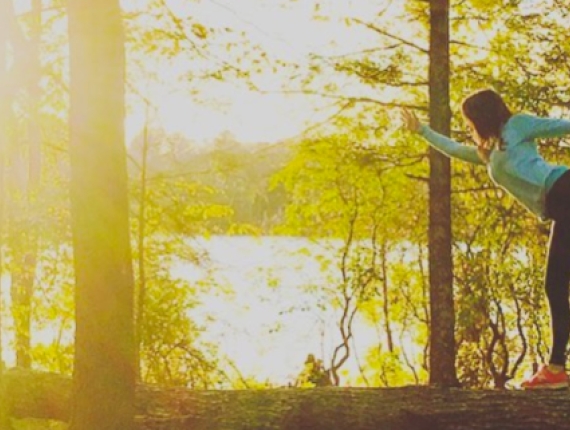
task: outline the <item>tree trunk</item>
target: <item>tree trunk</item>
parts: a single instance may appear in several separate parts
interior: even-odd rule
[[[125,60],[123,28],[119,0],[69,0],[67,4],[70,42],[71,148],[71,207],[76,287],[76,324],[73,403],[70,429],[75,430],[128,430],[133,429],[135,373],[135,344],[133,314],[134,286],[129,231],[126,156],[124,137],[124,100]]]
[[[42,28],[41,11],[41,0],[32,0],[31,22],[31,36],[25,47],[29,52],[21,53],[27,58],[26,65],[29,80],[22,83],[29,95],[29,111],[27,148],[22,148],[23,152],[27,149],[28,166],[27,170],[28,176],[18,192],[21,196],[22,210],[14,215],[16,228],[12,231],[11,249],[13,250],[14,268],[12,275],[12,288],[14,293],[13,310],[16,332],[16,360],[17,366],[28,368],[32,367],[31,345],[32,304],[37,267],[38,243],[38,228],[35,220],[36,204],[41,172],[41,138],[39,109],[41,101],[41,91],[40,86],[41,72],[40,49]],[[19,40],[25,41],[23,33],[15,22],[14,26],[20,32]],[[22,159],[27,155],[22,154]]]
[[[33,278],[24,272],[27,268],[24,266],[25,256],[17,251],[12,253],[14,259],[11,271],[11,311],[14,322],[15,350],[17,365],[26,368],[31,368],[31,302],[33,291]],[[11,225],[10,230],[11,244],[14,244],[17,239],[22,232],[15,231],[16,229]]]
[[[42,74],[41,65],[42,16],[42,0],[32,0],[31,18],[32,22],[30,39],[31,61],[30,74],[31,78],[28,87],[28,91],[30,95],[30,118],[28,126],[29,140],[29,148],[28,157],[29,173],[28,177],[30,201],[34,202],[40,184],[42,165],[42,136],[40,122],[40,108],[42,96],[42,92],[40,83]]]
[[[392,354],[394,351],[394,345],[392,331],[390,323],[391,322],[390,311],[391,304],[389,297],[387,255],[387,243],[383,238],[381,246],[381,256],[380,260],[383,303],[383,318],[388,350]]]
[[[456,350],[454,336],[455,317],[454,310],[452,276],[452,265],[450,183],[450,159],[430,147],[429,210],[430,214],[428,243],[429,247],[430,307],[430,345],[429,358],[430,384],[447,387],[458,385],[455,367]],[[430,125],[434,130],[446,135],[450,133],[449,82],[450,67],[449,62],[449,0],[430,0],[430,30],[429,103]]]
[[[8,36],[6,18],[9,12],[9,5],[8,0],[0,0],[0,278],[2,277],[3,271],[4,226],[5,222],[5,188],[4,184],[5,170],[5,150],[8,138],[7,133],[7,119],[10,108],[8,73]],[[9,430],[9,420],[7,406],[7,398],[5,398],[4,391],[0,389],[0,429],[5,430]],[[2,296],[0,294],[0,388],[3,383],[4,366],[2,341],[3,337],[2,315],[4,305]]]
[[[37,229],[33,221],[34,209],[32,205],[37,187],[37,182],[32,185],[28,179],[32,171],[26,167],[26,159],[33,160],[32,151],[39,148],[38,116],[40,67],[39,50],[39,36],[41,32],[40,12],[37,4],[38,0],[34,0],[32,12],[33,18],[32,28],[33,40],[27,40],[25,34],[17,21],[15,11],[10,1],[4,7],[5,23],[8,41],[12,49],[13,63],[8,80],[12,89],[8,100],[19,90],[27,90],[31,104],[27,108],[30,117],[29,121],[30,131],[29,139],[13,139],[14,143],[7,142],[7,162],[12,166],[9,176],[13,179],[7,182],[7,195],[12,196],[7,217],[8,229],[8,247],[11,253],[10,271],[11,275],[11,292],[12,304],[11,309],[14,322],[16,361],[18,366],[29,368],[31,364],[31,326],[33,289],[36,271],[37,237]],[[40,172],[34,172],[38,178]]]
[[[136,359],[137,363],[136,372],[137,381],[143,381],[142,369],[141,352],[143,349],[143,337],[145,321],[145,305],[147,289],[146,268],[146,260],[145,243],[146,239],[147,195],[147,176],[149,145],[149,104],[145,100],[146,109],[140,165],[140,191],[138,221],[138,278],[137,291],[135,327],[136,341],[135,345],[136,349]]]
[[[182,389],[159,389],[155,387],[139,386],[137,393],[137,429],[232,430],[380,430],[472,430],[483,429],[520,430],[540,430],[549,429],[570,430],[570,397],[567,391],[534,391],[467,390],[427,387],[377,388],[373,389],[332,387],[313,389],[284,388],[267,390],[197,391]],[[71,380],[54,374],[42,374],[19,370],[7,372],[2,389],[13,417],[32,417],[65,421],[69,413],[69,399],[71,391]],[[100,399],[93,399],[93,404],[98,407]]]
[[[4,205],[5,197],[4,179],[5,175],[5,150],[7,143],[7,123],[8,111],[10,107],[8,93],[8,69],[7,46],[8,37],[5,19],[8,13],[7,6],[7,0],[0,0],[0,279],[3,272],[3,264],[4,232],[5,209]],[[0,294],[0,372],[2,371],[3,365],[3,350],[2,346],[3,330],[1,317],[4,304],[2,296]]]

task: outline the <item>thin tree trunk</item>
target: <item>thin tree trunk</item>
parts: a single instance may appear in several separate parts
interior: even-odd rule
[[[134,318],[134,285],[129,232],[126,151],[124,138],[125,95],[125,58],[123,26],[119,0],[69,0],[67,4],[70,42],[71,147],[71,207],[76,287],[76,324],[73,401],[70,430],[133,430],[135,377],[136,373]]]
[[[8,69],[7,46],[8,38],[6,20],[9,11],[8,7],[9,5],[8,0],[0,0],[0,280],[2,277],[4,239],[5,209],[4,205],[5,197],[5,188],[4,184],[5,170],[5,150],[7,143],[7,119],[10,106],[8,90]],[[5,430],[10,429],[10,420],[8,408],[8,400],[7,393],[0,388],[0,429]],[[3,310],[3,303],[2,290],[0,287],[0,387],[4,387],[3,337],[3,326],[2,322]]]
[[[14,322],[16,362],[17,366],[24,368],[31,368],[31,296],[32,292],[29,286],[28,278],[22,273],[25,269],[21,266],[23,259],[18,258],[14,265],[11,272],[11,298],[12,302],[11,309]],[[16,233],[11,232],[12,238],[16,237]]]
[[[34,201],[40,184],[42,161],[42,151],[41,153],[42,139],[40,121],[40,113],[39,115],[42,94],[40,85],[41,75],[41,47],[42,25],[42,0],[32,0],[32,8],[31,13],[32,21],[30,42],[31,58],[31,65],[30,69],[31,77],[28,87],[28,91],[30,95],[30,118],[28,127],[29,133],[29,195],[32,201]]]
[[[42,28],[42,0],[32,0],[32,7],[31,14],[32,20],[30,41],[27,45],[29,58],[28,68],[30,79],[27,86],[30,101],[28,127],[28,170],[27,187],[23,190],[25,207],[24,211],[25,217],[20,237],[26,236],[25,247],[21,252],[21,258],[20,262],[21,274],[20,278],[22,298],[21,305],[23,313],[21,325],[23,330],[19,336],[17,361],[21,367],[30,368],[32,364],[31,346],[32,301],[34,292],[39,242],[38,228],[36,219],[37,209],[36,202],[39,189],[41,172],[41,139],[39,109],[41,101],[41,91],[40,87],[41,71],[40,48]]]
[[[147,192],[147,171],[149,143],[148,129],[149,127],[149,118],[148,113],[149,109],[148,102],[146,102],[146,115],[143,133],[143,143],[141,157],[139,216],[138,241],[138,288],[137,303],[136,326],[136,346],[137,368],[137,380],[142,381],[142,374],[141,351],[143,346],[144,316],[146,293],[146,264],[145,260],[146,216]]]
[[[9,40],[13,53],[13,72],[10,81],[13,91],[26,89],[30,96],[29,136],[24,145],[6,145],[11,148],[8,156],[12,165],[14,178],[7,191],[12,197],[8,219],[8,243],[12,256],[11,275],[12,314],[14,319],[16,360],[18,367],[31,368],[31,335],[32,301],[36,269],[37,251],[37,229],[34,222],[34,212],[33,203],[38,186],[39,174],[37,169],[32,173],[38,178],[33,183],[29,180],[32,174],[31,161],[39,150],[38,116],[40,67],[39,48],[41,29],[41,4],[34,0],[32,12],[32,39],[28,41],[16,19],[15,12],[11,3],[6,10],[6,24]],[[25,162],[26,158],[30,160],[28,168]]]
[[[394,347],[393,336],[391,327],[390,323],[391,319],[389,309],[390,311],[390,304],[389,295],[388,280],[387,257],[387,245],[385,240],[383,240],[381,246],[381,259],[382,281],[383,303],[383,307],[384,327],[386,335],[387,344],[389,352],[392,353],[394,352]]]
[[[455,349],[454,330],[455,322],[452,279],[450,177],[450,163],[448,158],[430,147],[430,174],[429,183],[430,197],[429,210],[430,214],[428,239],[429,245],[430,307],[430,384],[442,386],[454,386],[458,384],[455,367]],[[430,99],[429,110],[431,127],[442,134],[449,135],[450,129],[449,84],[450,67],[449,60],[449,0],[430,0],[430,36],[429,95]]]
[[[8,0],[0,0],[0,280],[2,276],[3,258],[4,234],[5,206],[4,208],[5,194],[4,180],[5,172],[5,153],[4,148],[6,148],[8,138],[7,135],[7,119],[10,106],[8,90],[8,66],[7,49],[8,37],[6,21],[9,10],[9,5]],[[3,309],[3,300],[0,287],[0,372],[2,371],[3,365],[3,349],[2,345],[3,331],[2,321]]]
[[[4,205],[4,158],[0,153],[0,279],[1,281],[3,274],[3,263],[4,257],[3,253],[4,243],[4,214],[5,210]],[[3,345],[4,329],[3,325],[4,305],[3,294],[0,282],[0,373],[4,367],[3,355]],[[0,130],[0,146],[3,144],[4,140],[3,132]],[[0,100],[0,116],[1,118],[4,108]],[[4,125],[3,121],[0,120],[0,129],[3,129]],[[0,73],[0,80],[2,79],[2,75]],[[0,51],[0,57],[2,54],[0,49]]]

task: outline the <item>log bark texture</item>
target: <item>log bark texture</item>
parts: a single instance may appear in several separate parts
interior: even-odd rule
[[[163,389],[147,386],[139,386],[137,392],[137,428],[148,430],[378,430],[427,430],[522,429],[527,430],[570,429],[570,391],[538,392],[486,390],[467,390],[452,388],[411,387],[393,388],[345,388],[331,387],[315,389],[301,389],[287,388],[264,390],[195,391],[184,389]],[[68,419],[71,379],[60,376],[12,369],[4,374],[2,382],[2,401],[13,417],[31,417],[64,420]]]

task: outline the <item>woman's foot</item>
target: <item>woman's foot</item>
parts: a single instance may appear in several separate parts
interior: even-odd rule
[[[556,365],[551,369],[546,365],[542,365],[537,372],[533,376],[522,383],[521,388],[530,390],[533,389],[564,389],[569,387],[569,378],[563,368],[558,369]]]

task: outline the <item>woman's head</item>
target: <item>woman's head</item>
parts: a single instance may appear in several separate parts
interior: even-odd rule
[[[491,149],[495,146],[492,142],[497,142],[501,140],[501,130],[512,114],[499,94],[494,91],[489,89],[485,89],[476,92],[467,97],[462,104],[462,113],[478,145],[486,149]]]

